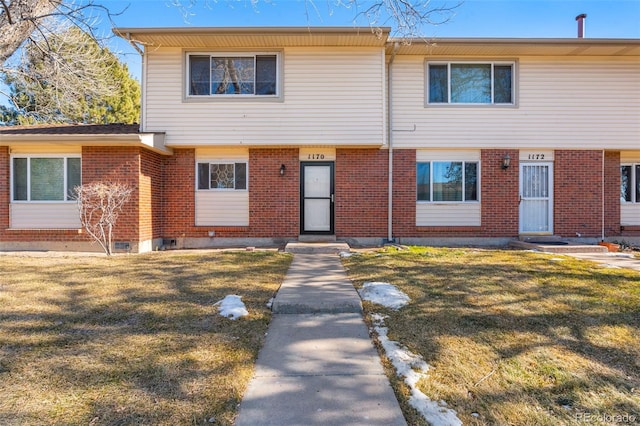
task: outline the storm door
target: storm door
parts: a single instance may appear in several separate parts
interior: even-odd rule
[[[301,234],[334,234],[334,162],[310,162],[308,163],[301,163]]]
[[[520,205],[519,209],[520,221],[520,233],[525,234],[553,234],[553,163],[520,163]]]

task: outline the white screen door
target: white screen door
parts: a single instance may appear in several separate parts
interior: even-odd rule
[[[301,200],[302,198],[302,232],[311,233],[333,233],[333,163],[306,163],[302,165],[302,178],[303,176]]]
[[[520,163],[520,206],[519,210],[520,220],[520,233],[545,234],[553,234],[553,167],[552,163]]]

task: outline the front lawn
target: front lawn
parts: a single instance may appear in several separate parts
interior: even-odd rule
[[[359,289],[367,281],[389,282],[410,296],[411,302],[397,312],[368,302],[363,303],[367,314],[378,313],[389,315],[385,322],[389,330],[389,338],[399,342],[423,357],[431,367],[426,377],[419,382],[418,388],[434,401],[444,400],[450,408],[454,408],[465,425],[546,425],[609,424],[617,421],[640,422],[640,272],[609,268],[568,257],[533,252],[462,249],[411,248],[405,251],[390,249],[353,256],[343,261],[350,277]],[[410,424],[426,424],[406,403],[408,390],[402,382],[392,379]]]
[[[291,256],[272,252],[219,252],[197,253],[163,252],[143,255],[107,257],[29,257],[6,255],[0,257],[0,425],[48,424],[85,425],[146,424],[150,425],[231,424],[249,379],[270,318],[267,303],[277,290],[291,261]],[[214,304],[229,294],[241,295],[250,315],[234,321],[220,316]]]

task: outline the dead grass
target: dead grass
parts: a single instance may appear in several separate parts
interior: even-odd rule
[[[516,251],[498,251],[466,249],[413,248],[407,252],[391,250],[354,256],[345,260],[349,275],[358,288],[366,281],[386,281],[397,286],[411,297],[411,303],[397,312],[365,302],[365,311],[386,313],[390,338],[401,342],[414,352],[421,354],[432,367],[428,377],[420,383],[421,390],[433,400],[443,400],[456,410],[463,423],[469,425],[554,425],[593,424],[609,424],[619,416],[635,416],[631,422],[640,422],[640,272],[606,268],[593,263],[562,256]],[[413,412],[405,410],[409,424],[424,424]],[[406,389],[396,382],[397,393],[406,394]]]
[[[270,311],[265,305],[277,290],[291,261],[291,256],[270,252],[224,252],[193,254],[167,252],[134,256],[37,258],[0,255],[0,425],[44,424],[89,425],[152,424],[174,425],[203,424],[214,418],[217,424],[231,424],[249,379],[270,318]],[[251,315],[235,321],[220,317],[213,304],[228,294],[240,294]]]

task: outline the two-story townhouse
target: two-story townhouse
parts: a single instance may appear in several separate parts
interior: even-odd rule
[[[239,245],[271,245],[301,239],[336,239],[358,244],[379,244],[389,239],[405,243],[446,244],[503,244],[522,235],[555,235],[594,242],[605,237],[640,241],[640,40],[544,39],[484,39],[390,40],[387,29],[331,28],[153,28],[116,30],[143,53],[141,126],[57,126],[0,128],[0,248],[77,248],[86,242],[67,191],[75,185],[103,179],[127,181],[136,190],[122,217],[116,237],[133,251],[148,251],[164,246],[182,248]]]
[[[442,39],[431,42],[415,40],[409,45],[390,42],[386,53],[393,58],[390,74],[391,146],[394,151],[394,235],[407,241],[436,242],[443,237],[487,237],[493,239],[537,235],[553,235],[594,240],[613,237],[638,241],[640,229],[640,40],[597,40],[581,39]]]

